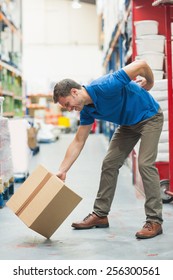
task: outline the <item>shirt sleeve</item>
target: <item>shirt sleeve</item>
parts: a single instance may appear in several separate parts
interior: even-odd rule
[[[87,109],[86,111],[84,107],[83,109],[80,113],[80,125],[89,125],[95,122],[93,121],[95,120],[87,111]]]
[[[120,70],[113,73],[114,76],[124,85],[126,85],[131,82],[131,80],[127,74],[123,69],[120,69]]]

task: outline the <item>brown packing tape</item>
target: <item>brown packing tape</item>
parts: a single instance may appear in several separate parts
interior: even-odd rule
[[[21,214],[29,204],[39,192],[51,177],[52,175],[52,174],[48,172],[46,176],[43,179],[38,185],[36,188],[24,202],[15,213],[18,216],[22,215]]]

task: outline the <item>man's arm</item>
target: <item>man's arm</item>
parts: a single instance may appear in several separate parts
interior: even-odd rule
[[[139,82],[144,89],[149,90],[153,87],[154,83],[154,78],[153,73],[151,69],[147,63],[143,60],[136,60],[123,68],[123,69],[130,78],[132,80],[133,80],[138,76],[140,76],[146,79],[142,79]]]
[[[92,126],[92,124],[90,125],[79,126],[79,127],[75,136],[75,137],[67,149],[64,159],[61,164],[57,173],[57,175],[61,180],[65,180],[67,171],[68,171],[74,162],[75,162],[84,146],[84,145],[89,134]]]

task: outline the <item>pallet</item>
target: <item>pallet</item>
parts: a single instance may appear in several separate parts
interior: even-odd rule
[[[14,182],[17,183],[22,183],[26,180],[29,175],[29,172],[24,172],[26,173],[18,173],[14,174]]]
[[[5,201],[7,201],[10,197],[10,196],[14,194],[14,183],[12,183],[14,182],[10,183],[8,187],[4,189],[5,190],[1,193],[0,194],[0,208],[3,208],[5,205]]]

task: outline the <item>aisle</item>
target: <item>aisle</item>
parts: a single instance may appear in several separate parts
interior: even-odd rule
[[[110,227],[103,229],[94,229],[78,231],[71,228],[71,222],[82,219],[92,211],[93,202],[97,191],[101,165],[101,163],[106,151],[107,143],[103,135],[92,135],[91,133],[83,151],[74,165],[69,172],[66,184],[82,197],[84,198],[71,214],[49,240],[27,228],[7,207],[0,209],[0,230],[1,242],[0,259],[3,260],[47,260],[120,260],[157,260],[162,259],[169,260],[173,260],[173,248],[172,244],[173,234],[173,204],[164,205],[164,234],[152,239],[144,240],[136,240],[135,235],[136,231],[140,229],[144,223],[145,219],[143,208],[144,198],[135,188],[132,184],[132,176],[129,167],[125,165],[121,169],[118,183],[117,190],[109,217]],[[74,136],[71,134],[64,134],[57,142],[50,144],[40,144],[40,153],[36,155],[31,159],[30,166],[30,173],[40,163],[52,172],[56,172],[68,145]]]

